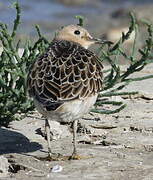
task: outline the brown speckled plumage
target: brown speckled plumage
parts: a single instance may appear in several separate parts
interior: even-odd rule
[[[74,99],[82,99],[94,95],[99,92],[102,88],[102,65],[98,58],[95,54],[76,43],[68,41],[63,40],[59,41],[53,41],[51,45],[43,55],[38,58],[31,68],[28,77],[28,91],[31,97],[35,98],[39,102],[48,110],[54,110],[64,102]]]
[[[33,64],[30,69],[27,80],[27,85],[29,94],[34,100],[35,105],[38,111],[44,116],[46,120],[46,125],[45,123],[48,144],[49,156],[52,158],[54,155],[51,150],[50,137],[50,121],[67,122],[73,122],[73,142],[74,146],[73,153],[71,157],[75,159],[78,159],[76,148],[76,136],[77,122],[83,115],[89,111],[96,101],[98,93],[102,88],[103,84],[103,79],[102,66],[101,62],[95,54],[87,49],[90,45],[98,42],[102,40],[93,38],[88,32],[88,31],[81,27],[76,25],[69,25],[60,30],[58,34],[44,54],[39,57]],[[57,161],[57,158],[53,159]]]

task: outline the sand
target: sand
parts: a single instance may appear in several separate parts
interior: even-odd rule
[[[0,159],[0,165],[6,162],[2,159],[6,158],[9,163],[11,172],[6,173],[7,164],[6,163],[5,173],[0,171],[0,179],[15,180],[45,180],[49,179],[56,180],[60,179],[67,180],[79,179],[88,180],[153,180],[153,98],[152,92],[153,86],[153,79],[149,79],[139,82],[134,82],[124,89],[124,91],[139,91],[139,95],[118,97],[115,99],[124,101],[127,105],[125,109],[118,113],[110,115],[102,115],[94,113],[86,115],[82,120],[80,120],[78,131],[78,153],[85,158],[78,160],[52,161],[51,162],[39,160],[35,157],[43,157],[47,155],[47,144],[44,138],[44,121],[38,113],[28,114],[27,117],[20,121],[15,121],[10,124],[10,128],[0,128],[0,154],[4,157]],[[65,155],[71,155],[72,151],[72,135],[70,125],[61,125],[56,122],[52,124],[52,131],[54,135],[54,140],[51,142],[53,151]],[[152,74],[153,72],[153,65],[148,65],[143,71],[135,74],[134,77]],[[111,108],[109,105],[107,108]]]

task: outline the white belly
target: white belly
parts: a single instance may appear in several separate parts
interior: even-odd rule
[[[48,119],[53,121],[64,122],[70,122],[80,118],[85,114],[89,112],[91,108],[94,104],[96,102],[97,96],[98,95],[93,95],[95,96],[88,97],[82,100],[74,100],[68,101],[63,104],[58,108],[54,111],[46,111],[39,103],[35,101],[35,105],[36,105],[38,111],[42,114]]]

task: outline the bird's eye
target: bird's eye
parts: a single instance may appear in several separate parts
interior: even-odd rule
[[[74,34],[79,35],[80,33],[80,31],[79,30],[75,30],[74,33]]]

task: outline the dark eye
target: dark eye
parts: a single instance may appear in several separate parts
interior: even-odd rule
[[[74,33],[74,34],[79,35],[80,33],[80,31],[79,30],[75,30]]]

